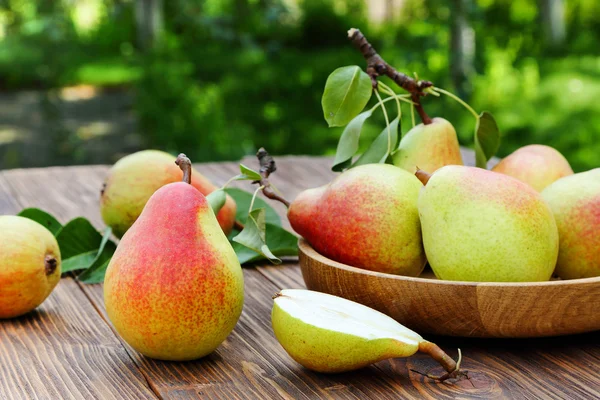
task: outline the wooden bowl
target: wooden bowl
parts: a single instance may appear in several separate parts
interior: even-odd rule
[[[468,337],[520,338],[565,335],[600,330],[600,277],[582,279],[527,283],[481,283],[438,280],[433,276],[416,278],[375,272],[346,265],[327,258],[316,252],[303,238],[299,240],[300,265],[307,288],[343,297],[363,304],[385,313],[404,325],[420,333]]]

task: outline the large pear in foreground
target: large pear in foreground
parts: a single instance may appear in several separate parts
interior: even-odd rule
[[[429,377],[442,380],[459,375],[459,366],[436,345],[423,339],[420,335],[400,324],[385,314],[360,304],[337,296],[301,289],[285,289],[275,295],[272,313],[272,324],[275,336],[291,357],[306,368],[319,372],[332,373],[351,371],[388,358],[407,357],[419,351],[430,355],[446,369],[447,373],[438,377]]]
[[[115,235],[121,237],[140,215],[147,201],[156,190],[169,183],[180,182],[182,178],[182,172],[174,163],[176,157],[165,152],[154,150],[145,150],[123,157],[110,170],[101,193],[100,205],[102,218],[106,224],[112,228]],[[230,233],[234,225],[236,212],[236,205],[233,199],[228,196],[226,202],[217,215],[217,220],[226,234]],[[193,170],[191,184],[203,194],[207,195],[218,188],[198,172]]]
[[[433,172],[446,165],[463,165],[463,162],[455,129],[450,122],[442,118],[433,118],[431,123],[426,125],[422,123],[415,126],[402,137],[399,147],[393,156],[393,164],[412,173],[415,173],[417,167],[428,172]]]
[[[121,240],[107,270],[104,285],[104,296],[107,313],[119,334],[135,349],[148,357],[166,360],[191,360],[207,355],[223,342],[234,327],[242,311],[243,299],[243,277],[241,268],[235,253],[220,227],[205,197],[189,183],[180,182],[166,185],[155,192],[146,205],[141,215]],[[185,164],[191,169],[190,161],[180,155],[179,160],[188,160]]]
[[[553,148],[545,145],[529,145],[521,148],[512,153],[500,161],[497,165],[493,167],[492,171],[508,175],[527,183],[539,192],[552,183],[561,178],[573,174],[573,171],[568,162],[563,155]]]
[[[294,230],[301,235],[320,253],[334,260],[357,267],[382,272],[413,276],[419,275],[424,267],[425,257],[422,245],[420,224],[416,204],[419,191],[422,185],[414,175],[394,166],[385,164],[369,164],[347,170],[327,185],[302,192],[291,205],[288,212],[288,218]]]
[[[40,224],[30,219],[18,216],[0,216],[0,257],[2,261],[0,265],[0,318],[10,318],[19,316],[33,310],[45,300],[60,280],[61,272],[61,256],[57,241],[50,231]]]
[[[548,203],[554,214],[559,232],[560,244],[558,260],[556,268],[556,274],[563,279],[570,279],[600,276],[600,167],[592,170],[565,177],[552,184],[542,192],[542,196]]]
[[[505,175],[474,167],[456,166],[447,166],[440,169],[429,178],[418,199],[418,207],[422,225],[424,246],[428,260],[438,279],[487,282],[524,282],[549,280],[555,267],[558,251],[558,232],[552,212],[539,193],[525,183]]]

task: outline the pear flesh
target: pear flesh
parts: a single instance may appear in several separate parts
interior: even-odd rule
[[[555,267],[558,253],[558,231],[552,212],[539,193],[528,185],[512,177],[478,168],[462,166],[446,166],[431,175],[418,199],[418,208],[422,226],[424,246],[427,258],[436,276],[440,279],[459,281],[498,282],[528,282],[549,280]]]
[[[4,215],[0,217],[0,254],[2,261],[0,268],[0,319],[20,316],[36,308],[47,298],[60,280],[61,272],[61,259],[59,247],[55,238],[50,231],[40,224],[25,217]]]
[[[559,232],[560,243],[556,274],[563,279],[569,279],[586,278],[600,276],[600,167],[592,170],[568,176],[558,180],[546,188],[542,193],[542,197],[546,200],[554,214]]]
[[[306,368],[319,372],[332,373],[354,370],[385,359],[411,356],[419,350],[419,345],[423,340],[421,336],[384,314],[358,303],[332,295],[301,289],[285,289],[276,295],[272,312],[272,323],[275,336],[292,358]]]

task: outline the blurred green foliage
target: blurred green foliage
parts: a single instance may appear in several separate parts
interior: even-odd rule
[[[12,90],[35,87],[44,89],[73,84],[124,85],[135,89],[135,110],[146,146],[185,152],[196,161],[237,159],[263,145],[273,154],[333,154],[342,129],[328,129],[322,114],[320,100],[327,75],[340,65],[365,65],[361,56],[347,41],[346,32],[349,27],[360,27],[383,57],[398,69],[432,81],[438,86],[455,92],[450,76],[450,44],[454,2],[446,0],[408,0],[400,12],[382,21],[369,20],[367,2],[360,0],[164,0],[164,30],[152,51],[141,52],[136,46],[135,5],[133,0],[96,0],[68,1],[0,0],[0,87]],[[567,38],[563,47],[549,49],[543,44],[537,0],[469,0],[467,13],[476,39],[474,72],[459,92],[477,111],[488,110],[495,115],[503,136],[500,157],[528,143],[545,143],[560,149],[577,171],[600,166],[600,81],[600,3],[596,0],[565,0]],[[426,98],[423,103],[429,115],[445,117],[455,124],[462,144],[472,147],[474,121],[468,112],[449,98]],[[367,123],[365,141],[377,136],[384,124],[380,112]],[[402,128],[405,133],[410,127],[410,118],[404,118]]]

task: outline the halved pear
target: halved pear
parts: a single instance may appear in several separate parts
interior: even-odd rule
[[[450,375],[458,373],[458,365],[435,345],[426,341],[417,333],[405,327],[385,314],[355,302],[339,297],[314,291],[298,289],[285,289],[275,295],[272,313],[272,323],[275,336],[291,357],[306,368],[319,372],[330,373],[344,372],[361,368],[384,359],[411,356],[420,350],[429,354],[441,363],[448,372],[447,376],[437,377],[429,376],[436,379],[447,379]]]

